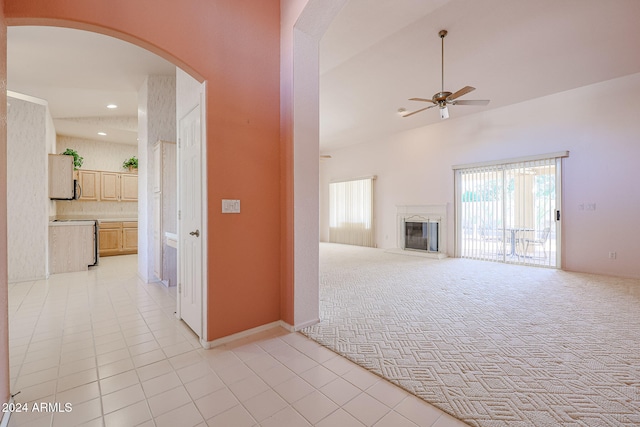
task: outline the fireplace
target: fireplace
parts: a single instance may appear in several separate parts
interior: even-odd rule
[[[447,205],[407,205],[403,206],[397,205],[397,247],[387,249],[388,252],[439,259],[445,258],[447,253],[447,238],[446,234],[447,230]]]
[[[440,221],[433,221],[428,220],[424,221],[404,221],[404,249],[412,250],[416,250],[439,253],[439,231]]]

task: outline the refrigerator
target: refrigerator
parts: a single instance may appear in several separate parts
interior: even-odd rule
[[[48,154],[48,169],[49,198],[53,200],[77,200],[80,196],[80,190],[78,182],[74,178],[74,157],[69,155]]]

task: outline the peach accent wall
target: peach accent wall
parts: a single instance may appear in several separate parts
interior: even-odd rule
[[[0,58],[3,58],[0,62],[0,213],[0,330],[0,403],[7,403],[10,397],[9,384],[10,377],[9,372],[8,333],[8,286],[7,263],[7,190],[6,180],[7,172],[7,160],[6,156],[7,138],[6,81],[7,76],[6,69],[6,28],[2,1],[0,1]]]
[[[58,25],[100,32],[133,42],[163,56],[201,80],[206,80],[208,87],[207,111],[208,227],[209,233],[207,266],[209,315],[206,341],[210,341],[280,319],[280,247],[280,182],[282,178],[280,166],[280,9],[278,0],[187,0],[181,1],[131,0],[5,0],[5,12],[8,25]],[[241,199],[241,215],[221,215],[221,200],[225,198]]]

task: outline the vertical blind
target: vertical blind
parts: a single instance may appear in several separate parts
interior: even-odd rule
[[[330,221],[329,238],[330,242],[372,247],[374,243],[373,220],[373,178],[362,179],[330,183]]]
[[[559,237],[557,215],[560,181],[559,176],[560,158],[548,158],[526,161],[466,168],[456,170],[458,234],[459,256],[467,258],[552,267],[559,266],[557,245]]]

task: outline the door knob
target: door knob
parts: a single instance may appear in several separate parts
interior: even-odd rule
[[[193,231],[189,233],[190,235],[194,236],[199,237],[200,233],[199,234],[199,230],[195,230],[197,231]]]

